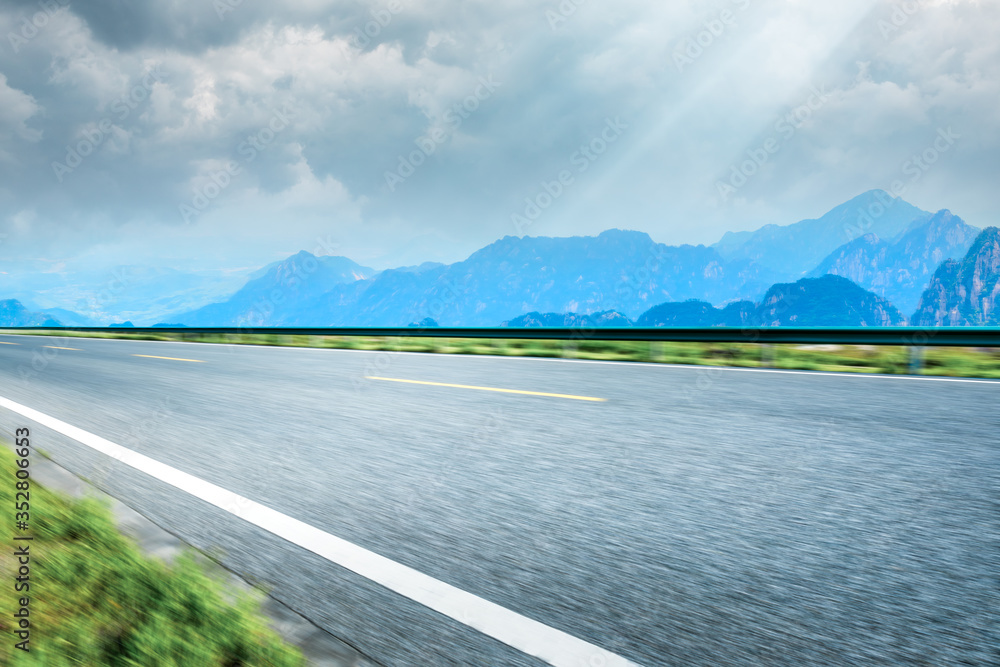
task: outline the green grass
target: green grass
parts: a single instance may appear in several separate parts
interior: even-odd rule
[[[0,444],[0,524],[5,542],[0,555],[0,580],[6,591],[0,597],[0,664],[45,667],[80,665],[146,666],[291,667],[306,664],[300,652],[270,630],[260,608],[263,592],[237,593],[205,571],[190,551],[170,565],[143,555],[135,544],[119,532],[108,508],[93,498],[75,499],[47,490],[32,479],[30,489],[30,532],[36,538],[30,543],[30,652],[14,649],[13,617],[20,594],[12,591],[16,563],[13,556],[15,472],[14,452]]]
[[[842,372],[908,374],[908,352],[903,346],[808,346],[784,344],[767,347],[750,343],[717,343],[579,340],[438,338],[428,337],[319,336],[266,334],[130,333],[126,330],[101,333],[45,331],[26,332],[6,330],[11,333],[76,337],[88,337],[232,344],[246,344],[458,354],[488,354],[506,356],[550,357],[680,364],[778,368]],[[921,374],[963,377],[1000,378],[1000,348],[970,348],[936,347],[926,349]]]

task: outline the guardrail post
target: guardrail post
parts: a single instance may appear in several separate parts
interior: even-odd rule
[[[761,367],[769,368],[773,366],[775,357],[773,344],[767,343],[760,343],[760,359]]]
[[[923,361],[925,349],[923,346],[912,345],[908,347],[908,373],[912,375],[919,375],[923,367]]]

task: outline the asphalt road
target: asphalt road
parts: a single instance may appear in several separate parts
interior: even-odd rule
[[[1000,658],[1000,382],[969,382],[526,359],[0,336],[0,397],[34,408],[645,667],[657,665],[997,665]],[[228,567],[274,587],[274,595],[383,665],[542,665],[541,661],[61,435],[36,427],[33,445],[199,548],[215,550]],[[0,426],[8,433],[28,420],[0,408]],[[609,664],[599,653],[579,667]]]

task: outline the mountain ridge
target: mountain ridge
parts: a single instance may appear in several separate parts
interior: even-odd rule
[[[367,279],[379,273],[373,269],[362,266],[345,257],[335,256],[317,256],[303,250],[281,261],[269,264],[265,272],[250,280],[226,301],[209,304],[193,311],[166,315],[161,321],[181,322],[188,326],[219,326],[219,320],[234,325],[263,326],[272,313],[287,301],[310,298],[328,290],[330,285]]]
[[[861,194],[835,207],[819,218],[802,220],[788,225],[768,224],[752,232],[728,232],[714,245],[726,259],[742,259],[755,261],[762,266],[792,279],[797,279],[815,267],[833,250],[867,233],[877,233],[881,238],[892,239],[905,230],[914,220],[931,217],[930,213],[914,206],[879,189],[874,189]]]
[[[191,312],[166,315],[161,321],[177,321],[193,326],[405,326],[429,317],[444,326],[494,326],[530,313],[570,313],[585,314],[616,311],[633,321],[655,305],[696,299],[719,304],[761,299],[775,284],[795,282],[798,269],[769,268],[752,256],[761,248],[760,231],[734,236],[741,243],[717,244],[729,254],[728,259],[714,246],[684,244],[673,246],[655,242],[647,232],[613,227],[595,236],[541,237],[507,235],[473,252],[465,259],[448,265],[427,263],[411,267],[362,272],[360,280],[343,276],[310,290],[288,290],[282,303],[254,309],[251,302],[267,303],[277,280],[263,286],[251,281],[232,299]],[[870,227],[897,236],[929,222],[931,214],[874,189],[839,205],[820,218],[785,226],[765,225],[763,236],[779,238],[778,249],[805,242],[820,260],[829,255],[849,224],[877,212]],[[285,261],[292,263],[309,255],[300,253]]]
[[[0,326],[5,327],[62,326],[61,322],[45,312],[31,311],[16,299],[0,300]]]
[[[912,318],[913,323],[920,326],[1000,326],[1000,227],[987,227],[977,237],[962,260],[947,260],[937,269]]]
[[[695,299],[679,302],[666,302],[652,307],[633,321],[615,311],[590,314],[533,312],[503,323],[500,327],[559,327],[582,328],[613,327],[680,327],[703,328],[717,327],[834,326],[901,326],[907,321],[901,312],[886,300],[843,277],[830,274],[817,278],[803,278],[793,283],[775,284],[760,302],[737,301],[718,309],[707,302]]]
[[[807,277],[818,277],[828,273],[842,276],[892,302],[903,312],[914,312],[922,294],[935,270],[943,261],[964,256],[980,230],[969,225],[946,209],[942,209],[927,220],[918,218],[892,240],[884,240],[872,231],[843,245],[826,257]]]
[[[446,326],[493,326],[525,316],[545,319],[549,314],[578,317],[614,312],[633,322],[656,306],[700,301],[722,311],[732,304],[726,317],[738,324],[748,318],[747,303],[758,304],[779,285],[792,285],[803,278],[820,278],[828,274],[845,277],[908,313],[914,309],[942,260],[962,256],[978,231],[944,208],[933,215],[879,190],[869,190],[819,216],[787,225],[767,224],[753,232],[729,232],[715,245],[668,245],[654,241],[648,233],[624,227],[608,229],[595,236],[504,236],[450,265],[431,262],[376,271],[341,256],[317,256],[303,250],[252,272],[241,268],[244,282],[237,290],[199,307],[160,311],[136,302],[135,296],[147,294],[159,305],[178,303],[172,296],[154,293],[157,279],[187,290],[182,301],[192,302],[191,275],[157,269],[130,270],[96,300],[130,306],[118,312],[102,307],[102,321],[171,322],[193,327],[354,326],[404,326],[429,319]],[[55,318],[79,325],[91,318],[62,309]],[[687,306],[663,307],[679,318]],[[879,304],[882,319],[897,316]],[[136,286],[134,295],[117,284]],[[821,282],[837,292],[834,281]]]

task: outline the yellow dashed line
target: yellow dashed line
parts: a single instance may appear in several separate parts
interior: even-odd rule
[[[181,358],[177,358],[160,356],[150,355],[135,354],[131,356],[159,359],[179,361],[201,363],[206,363],[202,360],[198,360]]]
[[[81,349],[75,348],[52,346],[47,345],[42,347],[53,349],[68,350],[77,351],[82,351]]]
[[[403,379],[372,376],[366,376],[366,379],[435,386],[469,389],[526,395],[561,398],[594,402],[604,402],[608,399],[593,397],[564,394],[531,391],[489,387],[423,381]]]
[[[17,345],[21,345],[18,343],[10,342],[0,341],[0,344]]]

